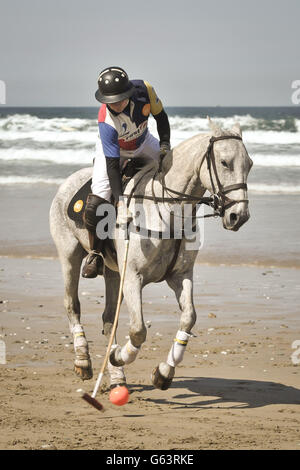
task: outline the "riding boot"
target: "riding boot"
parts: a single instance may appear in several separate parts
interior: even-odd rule
[[[94,194],[90,193],[87,198],[86,205],[83,216],[83,220],[86,228],[87,228],[89,237],[90,252],[87,258],[84,266],[82,270],[82,276],[86,278],[95,278],[99,274],[103,274],[103,270],[104,266],[103,259],[100,253],[103,247],[103,240],[97,237],[96,232],[97,225],[100,220],[102,216],[97,216],[97,209],[99,205],[104,203],[108,204],[108,201]]]
[[[87,278],[95,278],[98,274],[101,275],[103,274],[103,259],[100,253],[101,249],[101,244],[102,246],[101,240],[97,239],[95,232],[88,231],[90,247],[91,251],[87,257],[84,265],[82,271],[82,277]]]

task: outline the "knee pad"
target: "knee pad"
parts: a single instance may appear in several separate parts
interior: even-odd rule
[[[87,198],[86,204],[83,216],[83,221],[84,219],[85,226],[89,231],[94,232],[96,231],[96,227],[98,222],[99,222],[100,218],[99,216],[96,216],[96,212],[99,205],[105,203],[109,203],[106,200],[98,196],[91,193],[90,193]]]

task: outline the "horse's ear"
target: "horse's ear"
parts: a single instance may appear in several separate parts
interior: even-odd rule
[[[208,124],[210,128],[213,132],[215,134],[219,134],[221,131],[218,125],[212,121],[210,117],[208,116],[207,115],[208,123]]]
[[[231,129],[232,132],[236,134],[237,134],[242,137],[242,131],[239,123],[237,121]]]
[[[211,130],[213,130],[213,126],[214,124],[211,119],[209,115],[208,117],[207,115],[208,125]]]

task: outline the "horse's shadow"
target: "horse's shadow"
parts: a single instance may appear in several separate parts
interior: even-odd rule
[[[300,389],[274,382],[250,380],[203,377],[198,378],[186,377],[179,377],[174,380],[170,390],[174,391],[172,399],[168,393],[168,398],[150,399],[155,403],[173,405],[178,405],[177,408],[222,408],[226,409],[247,408],[256,408],[271,405],[300,405]],[[132,392],[136,391],[153,390],[152,386],[139,385],[131,385]],[[186,389],[187,393],[181,393],[176,395],[176,389]]]

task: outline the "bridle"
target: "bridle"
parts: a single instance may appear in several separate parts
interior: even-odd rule
[[[139,199],[148,199],[153,200],[156,205],[160,202],[164,203],[191,201],[200,204],[205,204],[213,208],[214,212],[211,214],[207,214],[201,217],[214,217],[218,216],[223,217],[225,210],[237,203],[246,202],[248,203],[248,199],[233,199],[227,196],[229,192],[240,189],[247,190],[247,183],[240,183],[229,185],[224,187],[221,183],[218,175],[214,151],[214,143],[221,140],[232,139],[242,140],[241,136],[231,135],[225,135],[217,137],[210,137],[209,144],[200,165],[200,170],[205,160],[207,163],[212,190],[212,194],[208,197],[198,196],[197,195],[193,196],[176,191],[166,186],[165,181],[165,175],[162,169],[162,159],[160,160],[159,167],[152,179],[152,196],[133,194],[136,188],[141,180],[141,178],[136,182],[129,195],[124,195],[128,197],[127,202],[128,207],[132,198]],[[162,197],[156,197],[154,190],[154,182],[156,178],[160,181],[162,188]],[[165,197],[165,192],[168,193],[169,197]],[[215,186],[213,175],[214,175],[216,182]],[[171,194],[173,194],[178,197],[172,197]],[[146,173],[143,173],[143,178]]]
[[[214,209],[216,215],[223,216],[226,209],[237,203],[244,202],[249,202],[248,199],[241,199],[237,200],[235,199],[229,198],[226,194],[232,191],[242,189],[247,190],[247,183],[240,183],[229,185],[224,187],[220,182],[216,166],[216,163],[214,151],[214,142],[222,140],[231,139],[242,140],[241,136],[225,135],[224,136],[214,137],[210,137],[209,145],[204,156],[202,163],[206,159],[210,177],[211,184],[213,192],[211,197],[213,198],[213,202],[212,206]],[[215,186],[212,173],[212,168],[213,170],[217,185],[217,187]]]

